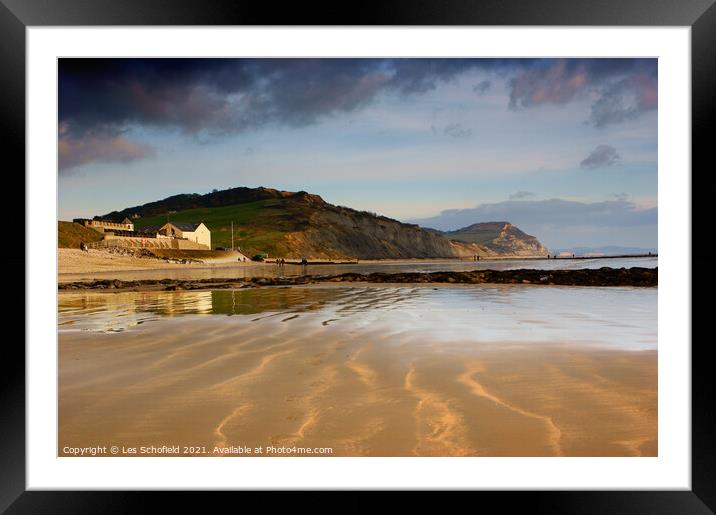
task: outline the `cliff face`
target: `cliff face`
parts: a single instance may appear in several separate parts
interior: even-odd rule
[[[527,234],[508,222],[489,222],[485,223],[477,223],[455,231],[441,233],[452,240],[458,242],[474,243],[483,246],[488,250],[498,255],[531,256],[546,256],[549,252],[536,237]]]
[[[305,229],[287,234],[288,246],[301,255],[324,258],[386,259],[393,258],[448,258],[456,256],[455,246],[446,238],[423,229],[415,225],[405,224],[395,220],[326,203],[320,199],[298,199],[287,201],[307,204],[303,211],[308,213]]]
[[[475,224],[472,236],[463,230],[444,234],[367,212],[329,204],[317,195],[304,192],[288,192],[265,188],[235,188],[203,195],[186,194],[106,214],[102,218],[122,220],[125,216],[134,216],[137,227],[170,221],[203,221],[212,232],[212,241],[217,246],[229,246],[232,239],[230,227],[234,227],[233,241],[245,254],[268,253],[272,257],[327,259],[453,258],[460,257],[513,255],[538,255],[547,253],[537,240],[504,221],[498,228],[488,224]]]

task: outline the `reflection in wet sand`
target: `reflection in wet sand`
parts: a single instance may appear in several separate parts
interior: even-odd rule
[[[475,288],[345,287],[275,288],[231,291],[60,295],[59,341],[60,349],[60,447],[96,445],[182,445],[214,447],[274,445],[333,448],[333,456],[654,456],[657,452],[657,412],[656,289],[485,287]]]

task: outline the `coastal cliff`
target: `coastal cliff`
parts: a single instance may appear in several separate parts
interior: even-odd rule
[[[476,223],[458,230],[438,233],[457,243],[474,244],[482,246],[493,255],[534,256],[546,256],[548,251],[535,236],[528,235],[510,223],[505,221],[496,222]]]
[[[166,199],[105,214],[100,217],[112,220],[133,219],[137,228],[165,223],[166,221],[185,222],[203,221],[211,231],[214,246],[229,247],[232,240],[231,227],[233,223],[233,242],[246,254],[265,253],[273,257],[324,259],[378,259],[441,258],[547,255],[547,251],[534,237],[527,235],[508,222],[499,222],[501,229],[497,230],[490,224],[476,224],[470,227],[485,226],[479,238],[462,230],[444,234],[373,213],[330,204],[318,195],[303,192],[291,192],[265,188],[251,188],[239,187],[203,195],[193,194],[176,195]]]

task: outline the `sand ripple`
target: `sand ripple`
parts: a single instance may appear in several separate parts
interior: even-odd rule
[[[413,288],[379,290],[367,289],[337,290],[332,301],[325,291],[314,301],[284,290],[276,294],[282,299],[268,314],[238,313],[238,298],[227,297],[232,316],[167,316],[118,334],[88,331],[62,331],[59,336],[59,444],[63,445],[204,445],[208,447],[286,445],[333,448],[333,456],[655,456],[657,452],[657,355],[655,350],[633,351],[537,341],[483,341],[479,313],[474,314],[472,331],[456,331],[447,318],[440,338],[420,324],[425,312],[413,309],[425,293]],[[413,318],[407,324],[379,323],[396,305]],[[300,310],[291,309],[291,295],[306,301]],[[500,302],[509,303],[501,291],[489,291]],[[601,318],[581,318],[579,324],[601,323]],[[68,308],[75,318],[82,310],[74,305]],[[173,305],[183,305],[182,297],[172,298]],[[207,298],[196,296],[193,307]],[[87,304],[94,311],[98,303]]]

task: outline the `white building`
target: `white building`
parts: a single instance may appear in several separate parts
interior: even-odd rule
[[[182,238],[205,246],[211,250],[211,238],[210,231],[203,222],[193,223],[170,222],[165,224],[158,230],[158,234],[174,238]]]

